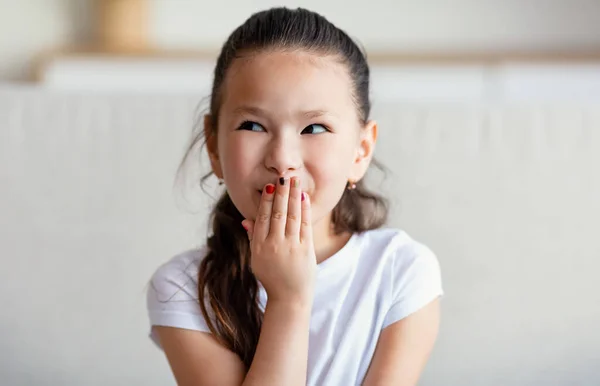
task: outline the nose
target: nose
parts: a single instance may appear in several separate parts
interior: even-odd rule
[[[302,155],[300,143],[291,135],[281,135],[275,137],[270,141],[264,161],[265,167],[270,171],[280,176],[284,176],[301,168],[302,162]]]

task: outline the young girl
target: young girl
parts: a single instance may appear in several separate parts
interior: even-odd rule
[[[400,230],[381,228],[385,221],[386,201],[366,189],[362,180],[372,160],[377,134],[377,124],[369,118],[369,69],[364,55],[346,34],[319,15],[306,10],[278,8],[254,14],[227,39],[217,60],[209,111],[204,120],[204,132],[194,139],[205,141],[214,175],[224,184],[224,192],[212,212],[212,233],[203,247],[177,255],[155,272],[148,294],[148,307],[153,339],[163,349],[179,385],[341,385],[415,385],[436,341],[439,321],[438,298],[442,293],[439,265],[433,252]]]

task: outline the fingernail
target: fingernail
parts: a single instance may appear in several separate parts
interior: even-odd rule
[[[265,189],[267,193],[268,194],[272,194],[275,190],[275,189],[274,185],[270,184],[268,184]]]
[[[298,179],[299,178],[296,178],[292,179],[292,187],[294,188],[298,187],[299,182]]]
[[[285,179],[282,177],[280,177],[279,180],[280,185],[282,185],[282,187],[285,183]]]
[[[304,201],[306,197],[305,193],[303,192],[302,191],[301,197],[301,201]]]

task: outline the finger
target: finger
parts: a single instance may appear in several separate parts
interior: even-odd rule
[[[265,240],[269,233],[270,227],[271,215],[274,197],[274,192],[275,188],[273,184],[267,184],[263,190],[263,192],[259,206],[257,215],[255,220],[253,234],[253,238],[257,240]]]
[[[249,241],[252,242],[254,229],[254,222],[251,220],[244,219],[246,220],[242,221],[242,225],[246,231],[248,236]]]
[[[278,182],[273,203],[271,217],[271,221],[269,231],[269,235],[275,237],[283,237],[285,234],[285,226],[287,218],[287,214],[290,180],[282,177]]]
[[[297,177],[293,177],[290,182],[290,189],[288,207],[287,211],[286,230],[286,237],[296,236],[299,241],[299,234],[301,219],[301,196],[300,179]]]
[[[310,198],[308,194],[302,191],[301,196],[301,214],[300,237],[300,241],[303,243],[308,243],[312,244],[313,238],[311,212]]]

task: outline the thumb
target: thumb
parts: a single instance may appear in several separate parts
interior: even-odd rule
[[[254,221],[246,219],[242,221],[242,225],[247,232],[249,240],[252,241],[253,231],[254,225]]]

